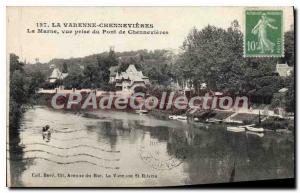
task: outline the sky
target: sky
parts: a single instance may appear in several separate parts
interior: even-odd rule
[[[189,31],[194,27],[200,29],[208,25],[208,24],[223,28],[228,28],[234,19],[238,19],[242,31],[244,31],[244,15],[245,7],[7,7],[7,54],[14,53],[21,57],[21,61],[34,62],[36,57],[41,62],[47,62],[54,58],[69,58],[81,57],[106,51],[113,45],[116,52],[144,49],[152,50],[157,49],[178,49],[182,44]],[[155,25],[153,30],[169,31],[167,35],[143,35],[97,34],[79,35],[53,34],[27,33],[27,29],[36,29],[36,23],[45,22],[49,25],[52,23],[78,22],[91,23],[147,23]],[[293,23],[293,7],[268,7],[263,9],[283,9],[284,31],[287,31]],[[77,30],[80,28],[67,28]],[[117,27],[117,32],[121,29]]]

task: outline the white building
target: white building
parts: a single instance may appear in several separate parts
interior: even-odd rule
[[[116,71],[115,73],[116,67],[111,68],[110,71],[110,83],[116,84],[115,85],[116,89],[119,91],[129,92],[133,93],[137,87],[145,87],[150,84],[148,77],[144,76],[142,72],[137,70],[134,65],[129,65],[129,66],[125,72],[121,72],[120,74],[117,72]]]
[[[286,64],[276,64],[276,71],[279,75],[280,76],[285,77],[290,76],[292,71],[293,71],[294,68],[290,66],[289,66]]]
[[[54,83],[58,80],[62,80],[68,76],[68,73],[62,73],[57,67],[53,67],[52,66],[53,70],[49,78],[48,77],[48,81],[51,83]]]

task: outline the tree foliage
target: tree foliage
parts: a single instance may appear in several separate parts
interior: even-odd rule
[[[29,105],[35,102],[34,100],[36,95],[36,90],[44,84],[45,80],[45,75],[40,72],[34,72],[27,74],[24,70],[24,63],[19,61],[19,57],[14,54],[10,54],[9,63],[10,61],[9,88],[9,125],[10,129],[14,134],[18,130],[19,122],[23,113]]]
[[[294,72],[292,72],[291,76],[287,78],[287,86],[288,90],[285,97],[286,97],[286,101],[285,99],[286,104],[286,108],[287,112],[295,112],[295,85]]]
[[[68,66],[66,62],[64,62],[62,68],[62,73],[68,73]]]
[[[209,90],[249,96],[254,103],[270,103],[275,93],[280,89],[289,86],[283,78],[275,75],[275,67],[277,63],[287,63],[291,66],[294,66],[294,30],[291,26],[291,30],[285,33],[285,56],[282,58],[247,58],[243,57],[243,35],[240,24],[235,19],[227,29],[220,28],[215,26],[209,25],[201,29],[192,29],[184,40],[182,47],[182,52],[176,53],[169,50],[142,50],[122,52],[116,52],[112,49],[107,52],[96,54],[82,58],[60,59],[54,59],[50,62],[59,65],[67,66],[69,75],[64,81],[64,85],[68,88],[97,88],[105,90],[112,89],[112,85],[108,86],[109,76],[109,67],[116,66],[119,73],[126,70],[130,64],[134,64],[137,69],[142,71],[144,75],[148,76],[151,83],[156,85],[160,85],[166,87],[173,83],[178,83],[183,87],[186,85],[195,87],[196,94],[202,93],[201,86],[205,82]],[[83,70],[78,67],[84,65]]]
[[[294,53],[293,46],[294,40],[292,31],[284,33],[287,40],[285,58],[243,58],[243,36],[238,23],[235,19],[227,30],[209,25],[200,30],[194,28],[190,31],[183,44],[183,52],[180,56],[175,65],[177,69],[172,76],[180,82],[187,82],[195,87],[196,91],[200,89],[201,83],[206,83],[209,90],[226,92],[236,94],[248,95],[256,103],[270,103],[274,94],[280,89],[285,86],[283,78],[274,75],[276,64],[284,60],[292,66],[294,61]]]
[[[20,62],[19,61],[19,57],[14,54],[10,54],[10,71],[9,92],[9,122],[10,132],[14,134],[17,132],[20,119],[21,119],[22,112],[24,111],[24,104],[26,104],[28,98],[27,97],[27,89],[26,85],[27,83],[25,74],[23,68],[24,64]]]

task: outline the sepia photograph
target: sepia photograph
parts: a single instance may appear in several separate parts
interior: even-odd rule
[[[7,187],[177,187],[199,185],[213,185],[245,183],[274,180],[272,187],[277,187],[276,180],[289,180],[289,187],[295,187],[295,103],[295,50],[294,7],[59,7],[35,7],[7,6],[6,11],[6,70],[7,87],[6,94],[7,105],[6,163]]]

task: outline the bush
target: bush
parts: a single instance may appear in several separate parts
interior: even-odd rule
[[[279,129],[287,129],[289,126],[289,120],[284,119],[277,117],[271,117],[261,123],[260,126],[261,126],[265,128],[274,130]]]

